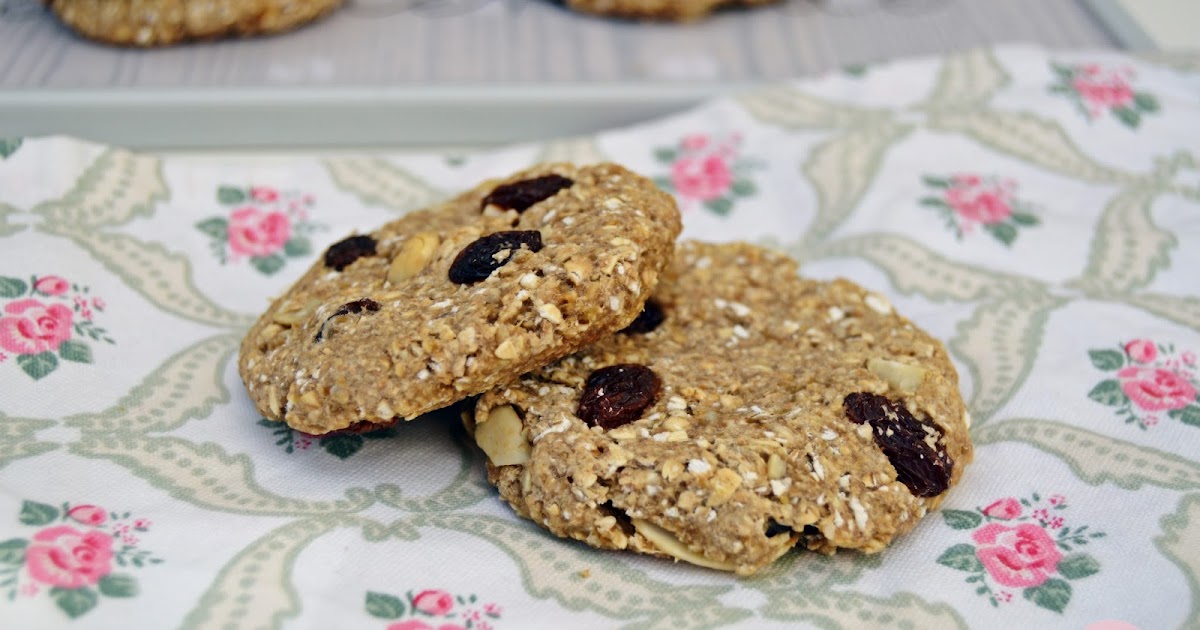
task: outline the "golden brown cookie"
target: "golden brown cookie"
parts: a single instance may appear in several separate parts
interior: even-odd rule
[[[673,199],[646,179],[612,163],[580,167],[567,164],[543,164],[500,181],[489,181],[440,205],[404,216],[368,234],[351,236],[329,247],[320,260],[262,315],[242,342],[239,369],[251,398],[262,415],[313,435],[412,418],[510,381],[624,327],[637,316],[671,257],[681,221]]]
[[[772,3],[777,0],[566,0],[567,6],[578,11],[607,16],[638,19],[678,21],[684,22],[702,19],[718,8],[729,6],[754,6]]]
[[[603,548],[629,549],[747,575],[756,572],[799,543],[828,553],[839,547],[877,552],[941,502],[972,458],[967,412],[958,390],[958,377],[942,344],[896,313],[884,298],[847,281],[820,282],[800,278],[791,258],[749,245],[684,242],[643,313],[628,329],[482,396],[475,407],[473,435],[488,457],[488,477],[516,511],[554,533]]]
[[[289,30],[319,18],[339,7],[345,0],[45,0],[48,5],[66,25],[86,37],[115,45],[147,47],[168,45],[186,40],[216,38],[233,35],[242,36],[275,33]]]

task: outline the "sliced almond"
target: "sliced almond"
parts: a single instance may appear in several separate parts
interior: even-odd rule
[[[906,364],[886,359],[872,358],[867,363],[868,370],[888,382],[892,387],[901,392],[908,393],[914,392],[920,385],[928,371],[924,367]]]
[[[767,470],[769,479],[782,479],[786,473],[786,465],[783,459],[776,453],[772,453],[769,457],[767,464]]]
[[[531,447],[523,435],[523,423],[511,405],[502,405],[490,410],[487,421],[477,424],[475,430],[475,440],[494,466],[523,464],[530,460]]]
[[[282,305],[273,315],[273,322],[287,326],[294,326],[301,323],[311,315],[321,303],[319,299],[311,298],[303,302],[289,302]]]
[[[427,232],[413,235],[402,246],[390,265],[387,277],[388,282],[395,284],[416,276],[426,265],[432,257],[437,247],[440,243],[440,239],[437,234]]]
[[[687,547],[672,534],[666,530],[648,521],[641,519],[631,519],[633,525],[638,532],[649,541],[660,551],[677,559],[700,566],[725,571],[734,571],[737,566],[732,563],[715,561],[708,558]]]

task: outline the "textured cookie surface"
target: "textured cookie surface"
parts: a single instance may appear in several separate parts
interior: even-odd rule
[[[321,259],[261,316],[242,342],[239,369],[251,398],[263,416],[315,434],[409,419],[509,381],[627,325],[638,314],[672,255],[681,222],[673,200],[644,178],[613,164],[578,167],[566,164],[544,164],[501,181],[488,182],[445,203],[403,217],[368,234],[352,236],[330,246]]]
[[[693,21],[701,19],[718,8],[728,6],[751,6],[768,4],[777,0],[567,0],[567,5],[571,8],[582,12],[615,17],[656,20]]]
[[[49,0],[48,5],[64,23],[86,37],[113,44],[132,46],[161,46],[192,39],[209,39],[232,35],[255,35],[285,31],[316,19],[337,8],[345,0]]]
[[[885,299],[847,281],[819,282],[800,278],[790,258],[745,244],[719,245],[684,242],[643,314],[628,329],[481,397],[474,411],[474,437],[488,456],[488,477],[515,510],[556,534],[603,548],[629,549],[750,575],[799,543],[827,553],[840,546],[874,553],[940,503],[972,458],[966,410],[957,388],[957,375],[942,344],[897,314]]]

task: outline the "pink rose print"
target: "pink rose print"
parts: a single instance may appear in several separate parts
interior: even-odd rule
[[[738,157],[742,137],[735,133],[719,139],[702,133],[694,133],[682,137],[674,147],[660,147],[655,150],[655,155],[659,162],[670,167],[670,175],[654,178],[659,187],[676,194],[685,207],[698,204],[723,217],[731,212],[738,198],[755,195],[755,185],[748,176],[749,171],[757,167],[758,163]]]
[[[63,360],[78,363],[93,363],[93,352],[86,339],[114,344],[113,339],[92,320],[95,314],[91,306],[93,301],[103,304],[99,297],[89,296],[90,289],[57,275],[32,276],[28,281],[24,278],[0,276],[0,300],[11,299],[7,304],[0,302],[0,357],[0,363],[15,355],[15,365],[33,380],[39,380],[53,373]]]
[[[1056,570],[1062,555],[1057,549],[1053,540],[1042,528],[1031,524],[1022,524],[1015,527],[1010,527],[996,523],[991,523],[976,531],[971,538],[979,545],[977,553],[979,559],[997,583],[1011,587],[1024,587],[1041,585]]]
[[[223,264],[248,260],[250,265],[265,275],[272,275],[284,266],[288,258],[308,256],[313,251],[309,234],[323,227],[308,221],[308,211],[314,203],[313,196],[262,186],[243,188],[220,186],[217,193],[217,202],[229,209],[230,214],[210,217],[196,224],[196,228],[208,236],[213,254]]]
[[[47,585],[70,589],[95,584],[111,571],[111,563],[113,556],[111,537],[98,531],[80,532],[69,526],[62,525],[45,529],[35,534],[26,551],[26,565],[32,579]]]
[[[992,224],[1002,222],[1011,216],[1012,212],[1010,205],[1011,193],[1003,188],[990,188],[979,186],[969,188],[965,187],[955,186],[946,191],[946,201],[965,221],[986,224]]]
[[[65,341],[71,337],[73,315],[71,309],[61,304],[46,305],[35,299],[24,299],[9,303],[4,308],[4,312],[10,314],[0,319],[0,347],[16,354],[37,354],[47,351],[55,351]]]
[[[970,542],[953,545],[937,558],[937,564],[969,574],[964,580],[978,594],[986,597],[993,606],[1014,601],[1026,601],[1061,614],[1069,603],[1074,589],[1067,581],[1081,580],[1100,571],[1100,562],[1080,549],[1107,535],[1084,525],[1068,525],[1064,513],[1068,508],[1065,497],[1059,494],[1044,498],[1037,492],[1029,497],[1008,497],[997,500],[986,507],[969,510],[942,509],[941,513],[946,524],[954,530],[970,530]],[[1005,588],[1022,588],[1022,600],[1015,600]]]
[[[42,277],[37,280],[34,286],[35,290],[41,293],[52,296],[58,296],[64,294],[69,290],[70,284],[67,280],[61,277],[52,275]]]
[[[452,610],[454,605],[454,601],[453,596],[446,592],[441,590],[428,590],[418,593],[413,600],[413,606],[418,610],[432,616],[444,616]]]
[[[442,589],[428,589],[417,592],[409,591],[404,598],[389,594],[376,592],[366,592],[365,603],[366,612],[375,617],[394,621],[386,630],[492,630],[491,620],[500,620],[502,610],[496,603],[488,603],[477,609],[477,595],[456,596]],[[421,617],[436,617],[441,619],[431,622]]]
[[[130,513],[110,513],[95,504],[72,505],[66,502],[54,505],[24,500],[17,520],[21,526],[38,528],[32,534],[6,541],[7,557],[0,565],[0,594],[6,594],[9,601],[16,599],[18,595],[29,598],[45,596],[69,618],[78,618],[95,608],[103,598],[129,598],[138,595],[137,579],[129,571],[160,563],[150,552],[137,548],[138,540],[128,534]],[[78,524],[58,524],[65,520]],[[137,519],[149,525],[148,519]]]
[[[1094,120],[1109,111],[1123,124],[1132,129],[1138,127],[1144,115],[1157,112],[1160,108],[1157,99],[1149,93],[1136,91],[1131,83],[1135,75],[1131,68],[1107,68],[1095,63],[1070,66],[1055,64],[1050,65],[1058,80],[1048,88],[1053,93],[1060,94],[1070,99],[1089,120]]]
[[[1038,225],[1040,221],[1032,212],[1033,206],[1018,199],[1016,195],[1017,185],[1015,181],[969,173],[959,173],[947,177],[929,176],[923,177],[925,184],[941,191],[936,195],[920,199],[920,204],[938,210],[947,224],[960,240],[979,227],[1004,244],[1011,246],[1018,234],[1020,228]]]
[[[1127,424],[1136,424],[1144,430],[1158,425],[1165,417],[1180,421],[1182,424],[1200,427],[1200,377],[1195,369],[1196,358],[1193,350],[1179,352],[1173,344],[1146,339],[1136,339],[1118,346],[1119,349],[1089,349],[1089,356],[1094,367],[1112,374],[1088,391],[1088,399],[1114,408],[1118,417],[1123,417]]]
[[[683,157],[672,165],[672,181],[675,190],[682,196],[703,201],[720,198],[728,191],[732,183],[732,173],[724,158],[718,155],[709,155],[700,157]]]
[[[392,624],[387,627],[387,630],[434,630],[434,627],[418,619],[410,619],[408,620]]]
[[[235,256],[266,256],[281,250],[290,237],[290,222],[288,216],[281,212],[264,212],[252,207],[244,207],[233,212],[230,216],[228,227],[228,246]]]
[[[983,513],[992,518],[1003,520],[1011,520],[1021,515],[1022,509],[1020,504],[1017,499],[1010,497],[995,502],[983,509]]]
[[[1133,360],[1139,363],[1149,363],[1155,360],[1157,353],[1156,345],[1151,341],[1146,339],[1137,339],[1126,344],[1125,347],[1126,354]]]
[[[1147,411],[1163,411],[1181,409],[1194,402],[1196,397],[1196,389],[1193,385],[1173,371],[1160,368],[1128,367],[1116,372],[1121,381],[1122,390],[1136,406]]]
[[[250,187],[250,196],[253,201],[261,203],[271,203],[277,201],[279,197],[278,193],[275,189],[267,187]]]
[[[107,519],[107,514],[104,509],[93,505],[80,505],[72,508],[67,511],[67,517],[82,524],[96,526],[103,524]]]

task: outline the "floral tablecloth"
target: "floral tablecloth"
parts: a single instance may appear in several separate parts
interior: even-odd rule
[[[8,140],[0,150],[0,627],[501,629],[547,627],[1084,628],[1107,619],[1150,629],[1200,626],[1200,79],[1200,56],[1140,58],[1104,53],[1056,53],[1017,47],[870,66],[718,100],[684,114],[598,135],[461,155],[425,154],[319,157],[147,155],[65,138]],[[260,421],[241,387],[233,360],[242,331],[330,241],[539,160],[615,160],[655,178],[682,203],[686,237],[761,242],[793,254],[811,277],[845,276],[888,295],[901,311],[948,343],[974,418],[977,458],[943,508],[879,555],[795,553],[749,580],[658,559],[598,551],[552,537],[513,516],[484,481],[481,456],[445,413],[371,435],[314,437]]]

